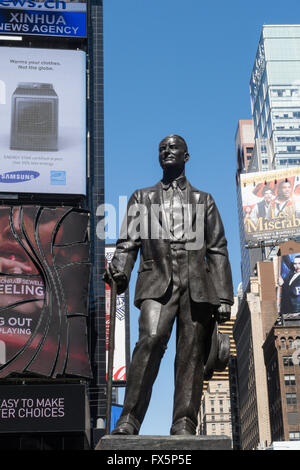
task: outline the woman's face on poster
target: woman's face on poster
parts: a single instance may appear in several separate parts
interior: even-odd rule
[[[36,308],[41,309],[44,296],[44,290],[42,281],[38,267],[38,263],[34,262],[35,256],[29,255],[26,251],[32,252],[24,236],[24,232],[36,250],[37,246],[35,240],[37,234],[40,245],[48,248],[46,255],[48,263],[51,263],[51,244],[53,232],[57,223],[59,216],[55,210],[45,211],[42,215],[35,234],[35,227],[33,213],[24,211],[20,215],[20,208],[14,207],[12,213],[9,207],[0,207],[0,272],[2,275],[0,289],[0,307],[4,307],[12,305],[17,302],[20,303],[12,308],[23,314],[33,312]],[[33,297],[37,299],[37,302],[26,302],[31,296],[30,292],[27,286],[34,279],[39,280],[39,286],[35,288]],[[62,229],[57,232],[56,241],[58,244],[61,238]],[[19,237],[26,249],[18,242]]]

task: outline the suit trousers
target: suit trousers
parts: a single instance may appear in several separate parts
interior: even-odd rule
[[[176,429],[185,428],[195,435],[202,391],[204,365],[207,341],[210,337],[212,325],[212,308],[210,304],[196,304],[190,298],[188,282],[188,252],[183,248],[172,246],[172,280],[164,297],[158,300],[148,299],[142,301],[139,322],[139,338],[133,353],[128,375],[123,410],[117,425],[126,422],[130,423],[138,434],[150,401],[153,385],[158,373],[160,364],[170,337],[175,319],[177,320],[176,329],[175,387],[174,393],[173,416],[171,434],[176,433]]]

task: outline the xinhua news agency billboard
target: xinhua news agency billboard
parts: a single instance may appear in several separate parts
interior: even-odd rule
[[[290,169],[276,170],[265,172],[241,174],[241,192],[242,198],[244,230],[246,242],[250,246],[262,243],[277,242],[287,239],[292,239],[300,235],[300,168],[295,167]]]
[[[80,38],[85,38],[87,35],[87,4],[86,0],[82,1],[72,2],[64,0],[0,0],[0,35],[35,35]]]
[[[86,55],[83,51],[3,47],[0,50],[0,126],[1,130],[0,145],[0,192],[19,193],[34,193],[86,195]]]

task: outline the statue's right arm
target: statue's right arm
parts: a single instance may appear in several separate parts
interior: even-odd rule
[[[130,198],[120,232],[119,238],[116,243],[116,249],[110,265],[104,276],[107,283],[108,281],[108,277],[111,275],[116,282],[118,287],[118,293],[124,292],[129,284],[131,273],[135,263],[141,243],[140,233],[137,229],[139,224],[140,207],[139,196],[137,190]]]

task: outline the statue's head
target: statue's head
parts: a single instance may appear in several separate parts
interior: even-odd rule
[[[159,147],[159,160],[161,167],[165,170],[178,168],[179,169],[184,168],[185,164],[189,159],[188,148],[186,143],[184,139],[180,136],[173,134],[166,137],[160,142]]]

